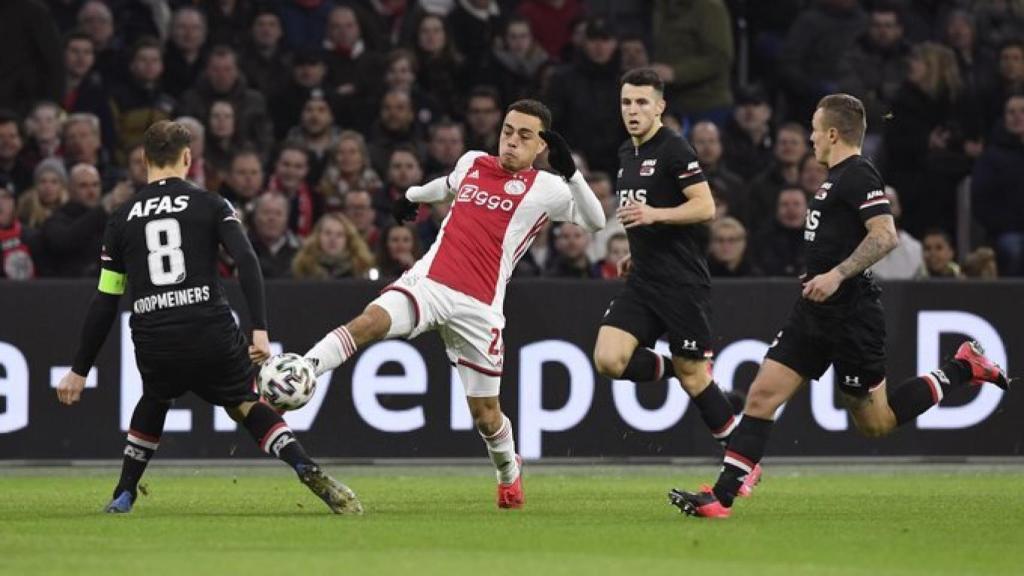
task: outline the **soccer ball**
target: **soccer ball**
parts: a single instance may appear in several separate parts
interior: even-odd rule
[[[315,392],[317,381],[315,373],[311,363],[296,353],[284,353],[272,357],[265,362],[258,375],[258,386],[260,395],[273,407],[283,410],[296,410],[307,404]]]

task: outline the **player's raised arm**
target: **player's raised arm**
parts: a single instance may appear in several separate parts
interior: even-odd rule
[[[264,285],[258,258],[250,242],[244,232],[236,212],[228,202],[224,199],[219,218],[218,231],[222,243],[237,263],[239,281],[249,309],[253,329],[252,344],[249,350],[251,359],[258,364],[264,362],[270,355],[266,316]]]
[[[57,389],[58,398],[61,403],[71,405],[78,401],[84,388],[86,377],[91,369],[117,314],[119,298],[125,291],[127,277],[120,255],[115,222],[111,219],[107,224],[101,261],[101,272],[97,291],[86,315],[81,334],[80,342],[71,370],[61,379]]]
[[[540,136],[548,145],[548,158],[550,166],[565,179],[571,192],[570,221],[583,227],[589,231],[595,231],[604,227],[606,223],[603,207],[581,173],[577,169],[568,144],[559,133],[549,130],[540,132]]]

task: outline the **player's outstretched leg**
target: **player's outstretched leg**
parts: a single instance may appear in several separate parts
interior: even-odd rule
[[[706,486],[696,493],[673,489],[669,494],[670,502],[688,515],[700,517],[728,517],[735,499],[750,476],[759,474],[759,463],[763,456],[773,425],[773,419],[776,409],[790,398],[804,382],[804,378],[787,366],[766,358],[750,389],[744,414],[730,437],[724,456],[722,469],[718,479],[713,487]]]
[[[498,508],[514,509],[521,508],[525,502],[521,470],[522,462],[516,451],[511,421],[501,410],[498,395],[489,397],[467,397],[474,422],[486,446],[491,460],[495,467],[497,480],[497,504]],[[460,367],[460,374],[465,384],[467,375],[463,375],[464,367]]]
[[[157,450],[162,433],[167,412],[172,404],[144,394],[135,407],[127,436],[120,479],[114,490],[112,500],[105,508],[106,513],[127,513],[131,511],[137,496],[138,485],[150,460]]]
[[[365,345],[395,334],[395,328],[402,328],[401,334],[408,333],[412,327],[398,327],[399,322],[392,323],[392,315],[377,302],[398,299],[394,304],[399,307],[406,308],[411,306],[404,295],[393,292],[386,292],[376,301],[368,306],[363,313],[350,322],[331,331],[303,356],[313,364],[317,376],[336,368],[355,355],[356,351]],[[402,316],[413,316],[411,312]]]
[[[924,375],[906,380],[894,389],[886,393],[887,404],[852,403],[850,411],[859,430],[866,436],[877,437],[886,435],[898,427],[914,419],[941,401],[948,394],[989,382],[1005,390],[1012,383],[1000,366],[984,356],[984,351],[980,344],[974,341],[965,341],[958,348],[954,356],[940,368]]]
[[[295,470],[301,482],[326,503],[333,512],[340,514],[361,514],[364,509],[353,491],[328,475],[307,454],[291,430],[279,414],[269,406],[263,403],[245,402],[237,407],[228,409],[228,414],[246,428],[257,443],[261,450],[285,462]]]

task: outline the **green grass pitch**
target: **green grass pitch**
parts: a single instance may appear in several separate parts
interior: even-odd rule
[[[116,479],[115,469],[0,469],[0,574],[183,576],[213,574],[278,575],[343,574],[403,575],[458,574],[542,576],[550,574],[644,576],[652,574],[739,575],[1024,575],[1024,467],[769,467],[754,498],[739,503],[731,519],[711,521],[685,518],[667,504],[666,491],[673,486],[692,488],[713,477],[714,469],[655,466],[587,467],[526,467],[527,508],[519,512],[495,509],[493,476],[484,462],[479,466],[432,467],[328,467],[357,491],[368,511],[364,517],[334,517],[283,468],[153,468],[146,478],[148,496],[141,497],[132,515],[114,517],[99,513]]]

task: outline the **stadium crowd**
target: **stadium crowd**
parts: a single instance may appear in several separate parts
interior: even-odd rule
[[[801,270],[806,203],[828,175],[809,150],[808,124],[817,99],[830,92],[845,91],[863,99],[869,115],[865,152],[880,165],[900,228],[901,245],[874,269],[883,278],[1024,276],[1024,0],[772,0],[273,0],[6,0],[0,4],[0,278],[96,276],[105,220],[147,181],[140,143],[145,127],[160,119],[178,119],[193,132],[191,180],[231,201],[244,216],[266,278],[397,278],[433,241],[448,210],[444,205],[423,207],[415,224],[394,226],[391,205],[409,187],[447,173],[467,149],[496,152],[504,107],[518,98],[538,97],[553,110],[555,126],[576,149],[577,164],[605,206],[610,225],[593,236],[572,224],[546,230],[516,269],[516,275],[610,279],[630,246],[615,217],[617,150],[626,137],[619,114],[619,79],[625,70],[652,65],[668,84],[666,125],[692,142],[716,198],[718,216],[708,229],[709,262],[713,276],[794,276]],[[958,185],[969,177],[972,203],[971,253],[959,264],[954,249]],[[232,275],[232,263],[224,257],[223,274]]]

